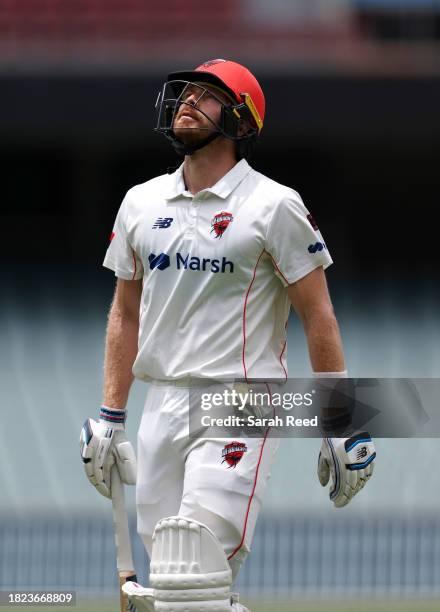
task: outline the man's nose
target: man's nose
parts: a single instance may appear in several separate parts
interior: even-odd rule
[[[192,91],[187,93],[187,96],[184,97],[184,102],[185,102],[190,105],[195,107],[199,101],[201,97],[201,93],[196,91]]]

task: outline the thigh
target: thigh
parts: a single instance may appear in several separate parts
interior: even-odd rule
[[[235,561],[240,565],[249,551],[264,492],[278,445],[278,439],[267,437],[263,439],[216,439],[200,440],[189,453],[186,462],[183,494],[179,514],[206,523],[221,541],[233,569]]]
[[[183,489],[184,467],[184,457],[176,450],[170,430],[169,416],[173,399],[171,390],[167,387],[150,385],[138,433],[137,449],[138,465],[136,490],[137,523],[138,531],[149,553],[151,553],[151,538],[156,524],[161,518],[177,514],[179,509]]]

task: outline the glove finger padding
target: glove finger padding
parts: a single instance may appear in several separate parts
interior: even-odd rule
[[[131,443],[126,439],[124,439],[119,442],[115,442],[114,449],[115,456],[118,469],[122,482],[128,485],[136,485],[137,463],[135,453]],[[116,434],[123,433],[121,432],[116,432]]]
[[[328,476],[329,472],[331,476],[330,497],[336,507],[343,507],[363,488],[373,473],[373,462],[376,456],[375,448],[370,436],[366,431],[349,438],[325,438],[322,443],[318,464],[318,477],[321,485],[326,486],[329,480]]]
[[[326,486],[328,484],[330,477],[330,470],[329,463],[322,451],[321,451],[319,455],[318,462],[318,478],[322,486]]]
[[[99,448],[100,453],[97,456],[95,463],[95,471],[96,487],[99,492],[106,497],[111,498],[111,469],[115,463],[115,459],[110,447],[111,447],[111,439],[106,439],[106,441],[101,444]]]
[[[125,430],[110,427],[104,423],[89,418],[85,422],[80,435],[80,445],[81,455],[87,477],[93,486],[105,497],[111,498],[111,469],[116,464],[122,480],[125,484],[136,484],[136,459],[133,447],[126,437]]]
[[[110,475],[111,465],[109,466],[108,456],[111,443],[112,429],[104,426],[96,420],[89,418],[84,423],[80,436],[80,450],[86,475],[92,485],[96,487],[99,492],[106,497],[111,498],[110,487]],[[114,463],[114,459],[110,459],[110,463]]]
[[[367,480],[365,469],[364,469],[357,471],[358,477],[358,490],[362,489],[364,487]]]
[[[356,473],[345,469],[340,469],[340,479],[341,479],[339,488],[335,489],[331,492],[330,497],[336,507],[342,507],[348,504],[351,499],[356,493],[358,490],[358,477]]]

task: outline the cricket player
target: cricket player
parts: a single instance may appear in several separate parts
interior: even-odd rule
[[[212,380],[286,379],[286,328],[291,304],[302,321],[307,338],[312,369],[318,377],[347,377],[339,331],[327,288],[324,270],[332,263],[325,241],[297,192],[256,172],[247,162],[263,129],[266,101],[258,81],[248,69],[233,61],[216,59],[190,71],[170,73],[157,100],[157,131],[166,137],[184,161],[175,172],[157,177],[129,190],[118,212],[104,265],[114,271],[118,281],[108,320],[104,372],[104,395],[99,420],[87,420],[79,442],[88,480],[105,496],[111,496],[110,471],[115,463],[125,484],[136,484],[137,527],[151,560],[149,590],[130,582],[123,587],[138,611],[247,611],[230,589],[248,553],[278,440],[269,437],[237,439],[192,439],[188,434],[188,390]],[[324,438],[318,463],[318,477],[323,486],[331,480],[330,497],[336,508],[347,504],[373,474],[374,444],[366,433],[348,438]],[[124,430],[128,394],[134,377],[150,383],[138,433],[137,459]]]

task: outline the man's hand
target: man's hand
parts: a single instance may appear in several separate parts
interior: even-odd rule
[[[322,486],[326,486],[331,478],[330,492],[329,496],[335,507],[343,507],[362,489],[373,473],[374,463],[376,455],[374,444],[370,435],[365,431],[348,438],[324,438],[318,460],[318,477]]]
[[[103,496],[111,498],[111,482],[110,475],[112,467],[116,463],[122,482],[131,485],[136,484],[136,459],[133,447],[127,439],[124,426],[120,423],[110,423],[89,418],[85,422],[82,428],[79,441],[81,454],[86,474],[89,480]]]

